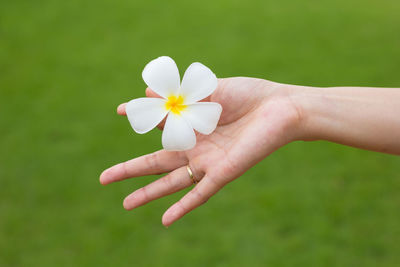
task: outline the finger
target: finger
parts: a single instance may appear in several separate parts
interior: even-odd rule
[[[187,159],[184,153],[176,151],[171,151],[162,150],[149,154],[118,164],[107,169],[100,175],[100,183],[104,185],[114,182],[123,180],[128,178],[149,175],[165,173],[180,167],[187,163]]]
[[[163,130],[165,125],[166,120],[166,116],[157,126],[157,127],[159,130]]]
[[[120,104],[117,108],[117,113],[120,115],[124,115],[125,117],[126,113],[126,104],[128,103],[124,103]]]
[[[161,96],[156,93],[151,89],[150,88],[146,88],[145,93],[147,97],[151,97],[162,98]]]
[[[193,184],[193,180],[191,179],[185,166],[184,166],[177,169],[165,176],[137,190],[125,198],[123,205],[125,209],[130,210],[143,205],[149,202],[167,195],[174,193],[183,189]]]
[[[222,185],[216,182],[216,180],[206,175],[198,184],[181,199],[176,203],[169,208],[164,214],[162,218],[162,223],[166,226],[170,226],[174,222],[182,217],[189,212],[207,202],[209,198],[219,191],[222,187]]]

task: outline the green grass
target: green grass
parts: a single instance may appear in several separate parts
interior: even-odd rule
[[[290,144],[273,154],[215,196],[205,205],[167,229],[161,225],[161,214],[185,192],[167,197],[130,212],[123,210],[122,201],[127,194],[157,177],[140,178],[104,187],[97,182],[100,172],[108,166],[160,148],[160,131],[145,135],[134,135],[126,119],[115,115],[115,108],[120,103],[145,94],[140,72],[148,61],[162,55],[173,56],[182,72],[192,61],[199,61],[210,67],[219,77],[238,76],[260,77],[280,82],[319,86],[351,85],[400,87],[400,2],[396,0],[374,1],[370,0],[338,1],[317,0],[247,1],[177,1],[79,0],[61,1],[39,0],[2,0],[0,7],[0,266],[322,266],[400,266],[400,157],[354,149],[324,142]]]

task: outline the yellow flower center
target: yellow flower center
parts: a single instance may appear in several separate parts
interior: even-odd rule
[[[165,102],[165,107],[168,111],[169,110],[175,114],[179,115],[181,111],[183,111],[188,106],[183,104],[184,100],[184,98],[180,95],[178,96],[172,95],[168,97],[166,103]]]

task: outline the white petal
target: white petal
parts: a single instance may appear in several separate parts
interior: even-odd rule
[[[184,112],[182,112],[182,117],[190,123],[195,130],[203,134],[207,135],[213,132],[217,125],[222,111],[222,107],[220,104],[212,102],[199,102],[187,106]]]
[[[218,81],[216,75],[208,68],[201,63],[195,62],[190,65],[186,71],[183,78],[180,91],[180,94],[184,96],[186,104],[190,104],[201,100],[212,94],[217,87]]]
[[[196,143],[196,137],[193,129],[191,125],[179,115],[175,115],[174,113],[170,112],[168,115],[163,131],[162,138],[162,142],[164,149],[172,151],[179,151],[188,150],[194,147]]]
[[[128,119],[131,125],[135,132],[142,134],[147,132],[151,130],[161,122],[168,112],[168,111],[165,107],[165,100],[161,98],[146,98],[140,98],[134,99],[127,103],[126,107],[126,111]]]
[[[176,64],[172,58],[165,56],[163,56],[153,60],[146,65],[142,73],[143,79],[150,89],[151,88],[154,92],[165,98],[172,94],[176,94],[178,92],[180,85],[180,78],[179,71]]]

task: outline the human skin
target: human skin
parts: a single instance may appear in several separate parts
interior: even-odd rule
[[[260,79],[239,77],[219,79],[217,88],[213,94],[203,101],[219,102],[224,109],[216,130],[210,135],[197,134],[197,144],[192,150],[177,152],[162,150],[118,164],[104,171],[99,178],[103,185],[130,178],[156,174],[168,174],[128,195],[123,203],[125,209],[131,210],[154,200],[192,186],[193,182],[190,178],[186,166],[188,165],[199,182],[183,197],[166,211],[162,218],[162,223],[167,227],[192,210],[203,204],[228,183],[239,177],[250,168],[279,148],[291,142],[299,140],[308,141],[325,140],[369,150],[400,155],[400,88],[377,88],[343,87],[320,88],[282,84]],[[125,115],[125,104],[121,104],[117,110],[118,114]],[[145,93],[149,97],[160,97],[148,88]],[[163,123],[158,126],[162,129]]]

